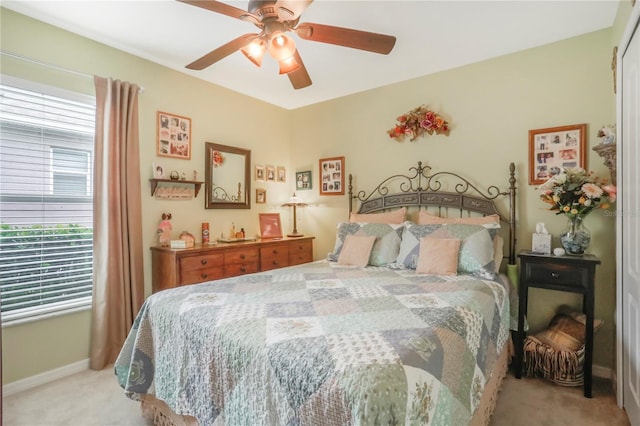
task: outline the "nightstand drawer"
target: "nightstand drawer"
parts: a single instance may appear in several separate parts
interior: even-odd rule
[[[584,287],[587,282],[588,272],[588,267],[578,267],[571,265],[544,263],[527,263],[525,267],[525,279],[530,283],[538,283],[562,285],[580,287]]]

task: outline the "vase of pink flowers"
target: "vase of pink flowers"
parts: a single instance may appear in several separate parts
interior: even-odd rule
[[[591,234],[584,225],[584,220],[589,213],[598,208],[605,209],[610,207],[611,203],[615,202],[617,190],[615,185],[608,184],[607,180],[599,178],[581,168],[576,167],[563,170],[540,186],[541,193],[540,199],[551,206],[550,210],[566,216],[568,221],[567,229],[560,237],[561,243],[567,254],[582,255],[588,247],[591,241]]]

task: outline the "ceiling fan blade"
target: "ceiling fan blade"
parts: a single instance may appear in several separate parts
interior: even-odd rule
[[[245,46],[260,35],[256,34],[245,34],[221,46],[186,66],[186,68],[194,70],[201,70],[217,62]]]
[[[278,0],[275,5],[276,8],[279,12],[279,17],[283,20],[294,20],[300,17],[302,13],[314,0]]]
[[[302,39],[326,43],[383,54],[388,54],[394,47],[397,38],[393,36],[357,30],[314,23],[301,23],[295,30]]]
[[[301,66],[295,71],[291,72],[287,74],[294,89],[299,89],[310,86],[312,82],[304,64],[297,50],[294,56],[295,61]]]
[[[249,12],[215,0],[176,0],[178,1],[187,4],[232,17],[238,19],[255,23],[260,23],[260,19],[255,15]]]

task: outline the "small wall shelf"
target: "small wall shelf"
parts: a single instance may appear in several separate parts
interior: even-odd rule
[[[616,166],[616,143],[611,143],[609,144],[600,144],[593,147],[592,150],[598,153],[599,156],[603,157],[604,161],[604,165],[609,169],[611,178],[611,182],[615,185],[617,184],[616,173],[617,175]]]
[[[149,179],[151,186],[151,196],[154,196],[159,183],[185,184],[189,184],[194,185],[195,191],[194,197],[197,197],[201,187],[203,183],[202,181],[182,180],[162,179],[154,178]]]

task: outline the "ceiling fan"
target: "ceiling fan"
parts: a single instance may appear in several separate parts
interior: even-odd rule
[[[290,31],[296,33],[302,39],[353,48],[387,55],[394,47],[396,38],[392,36],[346,28],[313,23],[298,23],[302,13],[314,0],[250,0],[246,11],[215,0],[176,0],[181,2],[252,23],[260,29],[259,33],[244,34],[215,49],[185,67],[189,69],[201,70],[221,60],[235,51],[239,50],[252,62],[259,67],[266,51],[279,63],[280,74],[287,74],[294,89],[301,89],[312,84],[311,80],[293,39],[285,33]]]

